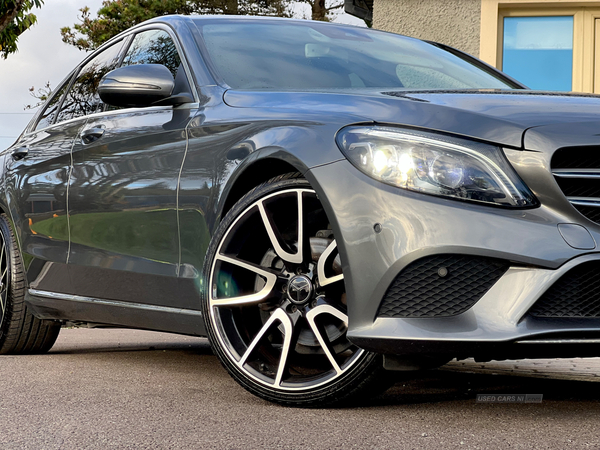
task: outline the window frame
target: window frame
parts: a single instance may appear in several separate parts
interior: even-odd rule
[[[65,78],[51,94],[47,101],[45,102],[27,128],[27,132],[35,132],[43,130],[53,126],[55,124],[57,113],[61,110],[63,102],[67,92],[69,91],[74,78],[78,72],[78,67]],[[51,123],[45,127],[38,130],[37,127],[47,109],[49,108],[50,104],[54,99],[66,86],[66,89],[61,98],[59,99],[55,113]]]
[[[582,12],[574,9],[566,8],[546,8],[542,10],[538,9],[521,8],[517,9],[500,10],[498,16],[497,65],[503,71],[504,41],[504,30],[505,18],[516,17],[573,17],[573,45],[572,54],[571,91],[575,91],[582,88],[581,83],[581,64],[575,63],[582,60],[582,42],[583,38],[582,33]]]
[[[480,59],[502,70],[502,64],[504,33],[504,17],[532,17],[573,16],[573,58],[572,91],[593,93],[595,86],[600,91],[600,73],[595,73],[595,65],[600,71],[600,61],[596,61],[596,55],[595,42],[596,37],[595,26],[595,19],[600,19],[600,1],[584,2],[576,0],[549,1],[545,0],[482,0],[481,7],[480,52]],[[596,84],[594,78],[598,80]]]

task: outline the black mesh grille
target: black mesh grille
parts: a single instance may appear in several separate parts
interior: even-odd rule
[[[581,264],[566,273],[536,302],[529,312],[532,316],[541,317],[557,317],[590,318],[600,317],[600,262],[595,261]]]
[[[423,317],[446,317],[458,315],[468,310],[480,299],[507,270],[509,266],[508,262],[495,259],[462,255],[437,255],[418,260],[410,264],[397,276],[388,289],[379,308],[378,317],[414,318]]]
[[[589,147],[572,147],[559,149],[554,154],[552,160],[552,168],[564,168],[568,169],[577,168],[600,168],[600,147],[596,146]]]
[[[575,206],[576,209],[590,220],[597,223],[600,223],[600,208],[588,207],[579,206]]]
[[[588,178],[580,177],[567,177],[563,174],[555,173],[555,179],[565,196],[570,197],[574,197],[596,199],[600,198],[600,178],[597,178],[593,175],[600,175],[600,147],[595,146],[591,147],[578,147],[563,148],[556,151],[553,155],[551,165],[553,171],[559,169],[569,169],[576,171],[579,169],[596,169],[591,173],[583,173]],[[579,212],[593,222],[600,223],[600,208],[576,205],[573,205]]]
[[[596,179],[565,178],[564,178],[557,177],[556,179],[561,189],[566,196],[587,197],[600,197],[600,180]]]

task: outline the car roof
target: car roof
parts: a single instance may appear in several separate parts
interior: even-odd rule
[[[338,27],[346,27],[362,29],[368,29],[364,27],[348,24],[324,22],[307,19],[291,18],[286,18],[271,16],[226,15],[167,15],[161,16],[150,19],[135,26],[131,29],[153,23],[163,23],[172,25],[193,22],[198,24],[205,22],[223,21],[230,22],[242,21],[246,22],[250,21],[263,22],[283,22],[307,25],[312,23],[317,24]]]

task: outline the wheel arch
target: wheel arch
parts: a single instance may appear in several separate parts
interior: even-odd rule
[[[11,197],[8,193],[5,182],[3,184],[3,191],[0,197],[0,215],[5,214],[11,226],[12,226],[16,241],[19,252],[22,256],[21,234],[19,227],[14,218],[14,201],[11,201]]]
[[[235,204],[248,192],[255,187],[277,176],[292,172],[306,173],[308,168],[297,159],[290,154],[286,154],[286,157],[277,156],[271,152],[267,152],[270,153],[262,157],[249,159],[241,164],[230,178],[222,194],[219,209],[218,221],[220,221]]]

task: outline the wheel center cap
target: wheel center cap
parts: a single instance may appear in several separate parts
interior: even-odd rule
[[[306,302],[311,298],[313,291],[313,286],[312,282],[308,276],[302,275],[297,275],[290,280],[287,287],[287,294],[290,301],[295,304],[302,304]]]

